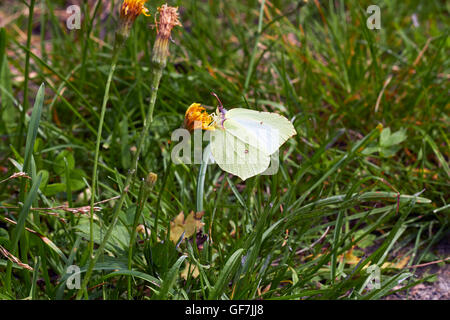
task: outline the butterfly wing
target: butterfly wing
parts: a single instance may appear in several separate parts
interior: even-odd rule
[[[211,133],[211,152],[215,160],[221,169],[239,177],[243,180],[261,173],[265,171],[269,167],[270,161],[270,157],[267,153],[240,139],[227,130],[222,128],[218,128]]]
[[[293,125],[287,118],[275,113],[264,112],[240,108],[235,108],[226,112],[223,126],[228,132],[237,137],[244,142],[253,146],[261,150],[270,155],[277,151],[280,147],[285,142],[291,137],[297,134]]]

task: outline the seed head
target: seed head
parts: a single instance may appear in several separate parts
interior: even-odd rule
[[[167,58],[169,56],[168,41],[170,38],[172,29],[176,26],[182,26],[179,20],[178,7],[171,7],[166,4],[162,5],[164,6],[158,8],[159,20],[157,23],[157,35],[154,46],[153,50],[152,61],[156,66],[160,68],[164,68],[166,64]]]
[[[157,36],[163,38],[170,39],[172,29],[176,26],[182,26],[179,20],[179,15],[177,7],[171,7],[166,4],[162,5],[164,6],[158,8],[159,17],[159,21],[157,25],[158,29],[157,32]]]

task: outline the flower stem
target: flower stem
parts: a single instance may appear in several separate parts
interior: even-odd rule
[[[19,130],[17,150],[21,150],[23,135],[25,126],[25,115],[29,105],[28,98],[29,89],[28,86],[29,79],[30,59],[30,54],[31,42],[33,26],[33,18],[34,14],[35,0],[31,0],[29,6],[28,24],[27,31],[27,38],[26,47],[25,62],[23,98],[22,111],[21,109]],[[23,201],[23,199],[20,200]]]
[[[150,173],[146,180],[141,181],[140,191],[139,192],[138,199],[135,214],[134,221],[131,232],[130,237],[128,256],[128,270],[131,271],[132,267],[133,247],[136,245],[136,236],[138,224],[142,214],[144,208],[150,193],[156,181],[157,174]],[[131,300],[132,298],[132,288],[131,284],[132,278],[130,275],[128,278],[128,299]]]
[[[114,50],[112,61],[109,73],[106,84],[101,110],[100,120],[98,128],[94,161],[94,165],[93,169],[92,178],[90,205],[90,234],[89,253],[91,257],[93,256],[94,244],[94,227],[93,223],[94,213],[94,207],[96,190],[98,177],[98,171],[97,173],[99,155],[101,139],[103,126],[107,103],[109,99],[110,86],[111,84],[113,75],[115,71],[118,58],[118,50]]]
[[[209,144],[204,152],[202,159],[198,176],[197,187],[197,197],[196,202],[197,208],[197,212],[199,212],[203,211],[204,186],[206,171],[209,161],[211,153]]]
[[[84,291],[87,295],[87,287],[95,265],[97,261],[102,254],[109,239],[118,220],[118,217],[130,187],[132,180],[136,174],[139,157],[148,134],[149,127],[153,119],[153,113],[160,81],[164,66],[160,64],[155,64],[152,75],[151,96],[147,114],[144,120],[144,126],[139,139],[136,152],[132,161],[132,166],[128,173],[125,183],[120,195],[120,198],[115,207],[113,212],[112,219],[105,235],[96,253],[91,259],[89,263],[85,277],[84,277],[82,285],[77,294],[76,298],[80,300]]]
[[[131,231],[128,252],[128,264],[127,266],[129,271],[131,271],[132,263],[133,248],[135,244],[136,239],[136,229],[146,201],[149,194],[145,192],[144,181],[141,181],[141,183],[138,200],[138,204],[136,207],[134,221]],[[132,300],[132,296],[131,275],[128,278],[128,288],[127,292],[128,300]]]

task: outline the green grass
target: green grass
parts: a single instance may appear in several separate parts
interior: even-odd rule
[[[322,1],[319,8],[314,1],[174,1],[168,4],[179,7],[183,26],[173,29],[169,60],[161,80],[152,121],[139,158],[136,176],[123,199],[124,203],[103,251],[97,251],[114,217],[114,208],[126,184],[150,102],[152,74],[151,54],[156,32],[152,27],[156,10],[162,1],[148,1],[152,18],[139,17],[120,55],[110,86],[100,145],[94,224],[90,229],[89,212],[97,133],[113,52],[114,32],[117,25],[119,1],[103,1],[99,8],[82,6],[84,19],[81,30],[68,30],[60,12],[66,8],[65,1],[34,1],[34,16],[27,15],[29,1],[0,4],[0,18],[14,17],[0,32],[0,245],[35,271],[27,269],[0,256],[0,299],[75,299],[77,292],[66,287],[68,265],[80,266],[82,280],[90,262],[89,245],[92,230],[95,253],[100,252],[83,298],[99,299],[380,299],[396,291],[400,280],[406,289],[422,281],[411,266],[447,258],[435,253],[434,245],[448,235],[449,192],[448,81],[448,4],[443,1],[376,1],[381,9],[381,30],[366,29],[366,9],[373,1]],[[218,166],[176,165],[170,159],[172,131],[182,126],[186,108],[195,101],[206,105],[211,113],[217,103],[210,92],[216,92],[227,109],[237,107],[278,112],[291,119],[298,133],[280,149],[280,170],[273,176],[257,176],[243,181],[220,170]],[[170,241],[170,222],[181,212],[187,214],[198,209],[204,210],[202,233],[176,244]],[[381,288],[367,291],[369,265],[381,266]],[[144,187],[142,181],[152,171],[159,176],[153,188]],[[145,224],[147,232],[135,234],[135,224]],[[7,178],[23,170],[29,177]],[[406,257],[410,257],[400,268],[394,267]],[[412,15],[416,15],[419,25],[414,27]],[[113,11],[107,11],[106,3],[113,5]],[[182,278],[184,268],[191,271]]]

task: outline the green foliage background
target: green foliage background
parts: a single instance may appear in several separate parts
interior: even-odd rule
[[[366,27],[366,8],[375,1],[190,1],[169,2],[180,9],[183,26],[173,30],[169,62],[163,76],[156,103],[155,118],[141,156],[137,174],[113,234],[89,284],[88,299],[142,299],[378,299],[393,293],[400,283],[407,288],[427,278],[417,278],[411,266],[441,259],[432,248],[448,234],[449,190],[448,89],[448,1],[376,1],[381,10],[381,30],[371,30]],[[104,1],[94,14],[94,2],[82,2],[83,21],[81,30],[67,30],[62,12],[69,4],[64,1],[36,1],[31,25],[25,1],[0,4],[1,18],[14,17],[0,32],[0,181],[25,170],[31,179],[16,178],[0,182],[0,245],[35,270],[31,271],[13,263],[11,289],[6,285],[8,264],[5,256],[0,256],[0,299],[72,299],[76,292],[65,287],[66,268],[75,263],[85,272],[88,255],[89,223],[85,211],[67,209],[87,207],[99,114],[110,64],[115,29],[117,25],[119,1]],[[211,165],[206,169],[204,188],[198,188],[199,165],[175,165],[170,161],[171,132],[182,125],[186,108],[195,101],[207,105],[211,113],[217,104],[210,92],[218,93],[226,109],[237,107],[278,112],[291,119],[298,133],[281,148],[279,173],[272,176],[258,176],[243,182]],[[99,244],[110,222],[112,209],[129,169],[150,96],[151,48],[155,38],[154,15],[161,1],[148,1],[153,18],[139,17],[121,54],[112,84],[103,131],[99,168],[98,201],[113,199],[97,205],[94,239]],[[198,203],[203,203],[204,233],[176,245],[169,240],[169,223],[181,212],[196,211]],[[381,289],[367,290],[367,265],[381,266]],[[157,183],[144,199],[139,194],[141,181],[151,171],[158,175]],[[152,235],[139,234],[130,241],[137,211]],[[181,270],[198,268],[198,276],[181,277]],[[347,263],[352,247],[359,264]],[[394,267],[403,257],[410,257],[401,269]],[[126,264],[132,247],[132,269]],[[126,286],[131,276],[132,292]]]

